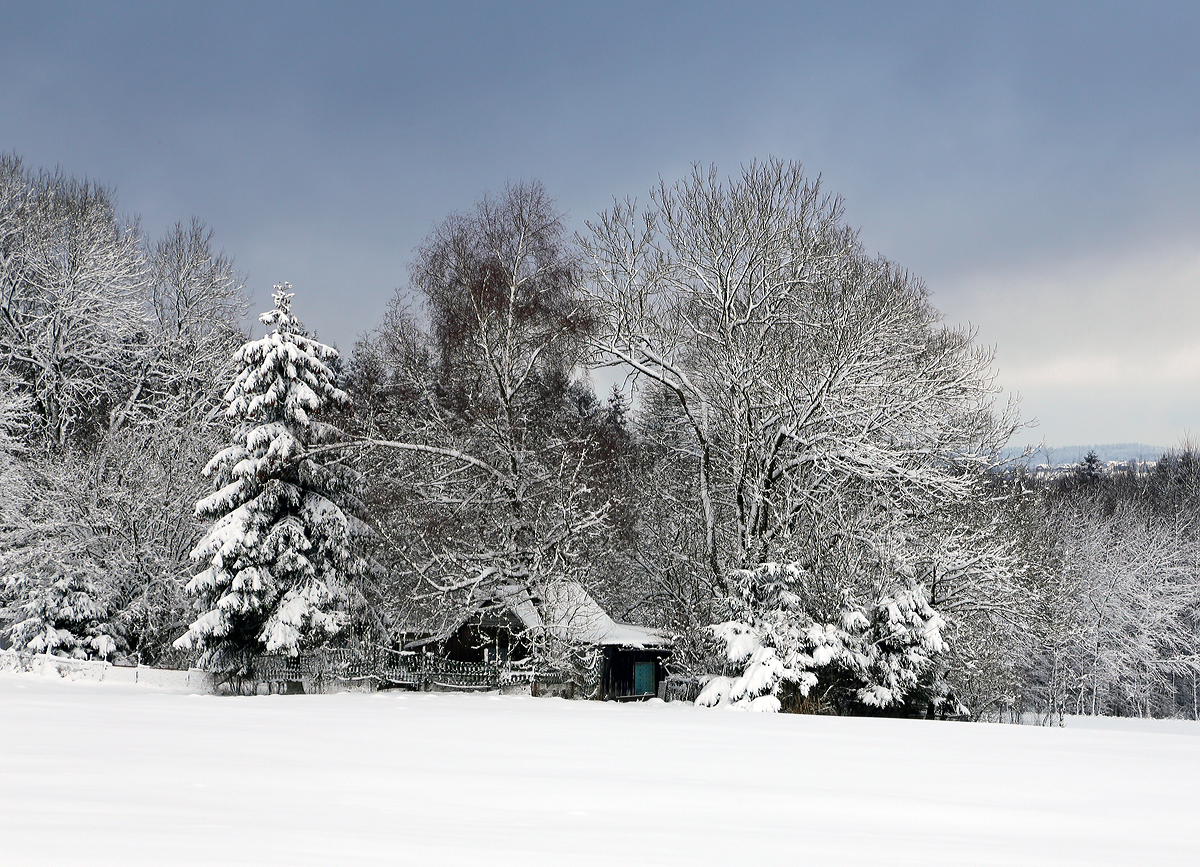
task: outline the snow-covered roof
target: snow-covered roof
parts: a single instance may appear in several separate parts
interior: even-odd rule
[[[541,595],[541,613],[526,589],[513,585],[497,589],[496,597],[529,629],[544,628],[560,639],[602,646],[617,646],[633,648],[666,647],[674,643],[670,636],[657,630],[635,625],[618,623],[612,619],[580,584],[570,581],[561,581],[546,586]]]

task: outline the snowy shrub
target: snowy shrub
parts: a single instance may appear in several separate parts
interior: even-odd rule
[[[827,697],[836,692],[842,708],[887,709],[901,704],[916,687],[936,656],[944,649],[941,617],[929,606],[924,588],[910,581],[876,589],[868,604],[860,604],[849,590],[842,593],[841,611],[833,622],[817,622],[803,606],[798,589],[808,575],[798,564],[766,563],[754,569],[735,572],[734,593],[729,602],[734,618],[710,629],[723,644],[728,662],[737,675],[712,678],[696,701],[701,706],[726,706],[755,711],[780,711],[784,697],[806,698],[818,685]]]
[[[340,631],[347,621],[346,607],[356,579],[365,572],[363,560],[354,550],[354,537],[363,526],[342,507],[354,504],[355,475],[319,447],[342,439],[339,429],[315,418],[329,407],[349,403],[346,394],[336,386],[329,363],[338,357],[336,350],[309,337],[290,311],[292,295],[284,283],[274,294],[275,308],[259,318],[275,329],[264,338],[246,343],[232,358],[239,372],[227,393],[227,417],[235,423],[231,444],[212,458],[204,473],[216,476],[216,492],[197,503],[196,514],[216,521],[192,553],[193,560],[209,564],[186,585],[200,614],[174,646],[201,652],[201,665],[244,675],[249,657],[262,652],[296,655],[305,647],[318,645]]]

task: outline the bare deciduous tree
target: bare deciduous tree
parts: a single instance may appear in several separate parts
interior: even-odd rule
[[[914,580],[948,554],[928,542],[937,514],[977,493],[980,475],[1016,425],[1012,413],[993,413],[992,353],[975,345],[971,331],[944,327],[922,283],[885,260],[868,257],[842,219],[841,203],[804,176],[800,166],[771,160],[750,165],[728,182],[698,168],[685,180],[653,189],[648,211],[619,201],[580,239],[590,263],[590,289],[607,328],[592,341],[600,362],[623,367],[671,396],[688,435],[693,497],[707,579],[716,594],[727,594],[726,574],[772,561],[794,562],[805,574],[810,613],[821,620],[835,617],[845,588],[904,575]]]
[[[412,267],[411,289],[423,300],[429,331],[397,301],[383,327],[358,347],[352,377],[362,434],[378,446],[369,475],[387,488],[374,490],[385,538],[391,538],[399,572],[420,578],[426,593],[446,602],[443,636],[468,618],[521,596],[540,606],[549,584],[569,580],[591,584],[591,570],[608,526],[611,504],[597,476],[599,404],[578,377],[585,336],[596,326],[593,312],[579,292],[579,270],[564,235],[562,220],[540,183],[509,185],[500,196],[485,196],[470,213],[451,215],[424,242]]]
[[[129,371],[136,368],[137,346],[148,325],[139,293],[144,289],[146,272],[138,227],[117,217],[110,189],[58,173],[29,174],[15,156],[0,156],[0,351],[10,371],[21,380],[33,400],[39,436],[55,448],[63,448],[71,436],[95,437],[107,414],[128,390]]]

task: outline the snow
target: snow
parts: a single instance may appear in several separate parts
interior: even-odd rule
[[[141,686],[67,681],[27,674],[0,673],[0,860],[8,864],[424,865],[756,864],[760,863],[1040,865],[1195,864],[1200,845],[1197,724],[1147,721],[1072,721],[1064,728],[735,713],[675,703],[614,704],[511,696],[397,693],[231,698],[183,695]]]
[[[672,640],[670,636],[660,631],[638,625],[619,623],[612,619],[579,583],[565,580],[551,583],[544,588],[542,601],[545,621],[525,588],[515,585],[505,585],[495,589],[495,595],[507,605],[527,629],[547,628],[557,638],[586,644],[635,648],[649,648],[670,646]]]

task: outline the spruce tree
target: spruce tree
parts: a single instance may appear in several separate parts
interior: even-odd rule
[[[96,657],[106,658],[126,642],[112,635],[108,620],[110,611],[93,578],[81,572],[47,568],[29,576],[22,574],[8,580],[10,585],[27,584],[23,595],[27,600],[18,610],[24,617],[13,626],[11,637],[14,645],[18,650],[84,659]]]
[[[209,565],[186,585],[200,614],[174,646],[200,652],[200,665],[235,676],[250,675],[252,657],[265,652],[292,655],[323,643],[346,626],[349,597],[365,571],[363,558],[355,552],[354,538],[362,525],[345,509],[356,506],[357,475],[317,447],[339,441],[343,432],[318,418],[325,410],[350,402],[330,369],[338,351],[311,338],[291,312],[290,284],[275,287],[274,308],[259,319],[274,329],[264,338],[248,342],[232,357],[238,375],[226,394],[227,416],[234,424],[231,444],[217,453],[203,472],[216,477],[216,491],[196,504],[196,515],[216,521],[192,553],[193,560]]]

